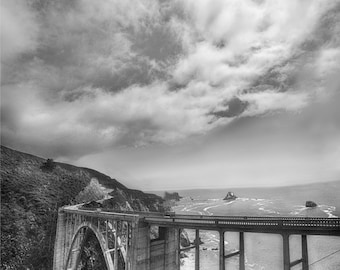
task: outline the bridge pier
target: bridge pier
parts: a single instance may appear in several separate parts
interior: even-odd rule
[[[65,213],[61,210],[58,211],[58,216],[56,234],[55,244],[54,249],[53,270],[57,270],[64,269],[65,259],[65,246],[66,230]]]
[[[165,258],[164,269],[167,270],[178,270],[180,267],[179,261],[177,259],[178,249],[178,245],[177,241],[178,237],[178,230],[175,228],[171,228],[167,227],[166,229],[165,242]]]
[[[308,254],[307,237],[306,235],[301,235],[302,252],[302,270],[309,270],[309,265]]]
[[[221,270],[225,270],[225,247],[224,243],[225,243],[224,233],[225,233],[224,231],[220,231],[219,233],[220,237],[219,248],[219,269]]]
[[[282,234],[283,240],[283,254],[284,270],[290,270],[290,256],[289,239],[289,234],[285,233],[286,234]]]
[[[195,234],[195,270],[199,270],[200,268],[200,252],[199,248],[200,246],[199,231],[200,230],[196,229]]]
[[[225,255],[224,238],[224,231],[223,231],[221,232],[220,233],[220,270],[225,270],[225,259],[236,256],[239,256],[239,270],[245,270],[245,257],[244,238],[244,232],[239,232],[239,250]]]
[[[118,270],[118,255],[119,257],[118,250],[119,252],[118,243],[118,221],[114,221],[113,225],[115,229],[114,240],[114,270]]]
[[[290,234],[285,233],[287,234],[282,234],[283,240],[283,252],[284,266],[284,270],[289,270],[294,266],[300,263],[302,263],[302,270],[309,270],[308,255],[307,236],[305,235],[301,235],[301,244],[302,254],[302,258],[294,261],[292,262],[290,261],[289,238]]]
[[[150,229],[148,224],[143,222],[139,222],[139,223],[133,225],[132,232],[132,248],[130,251],[132,252],[131,265],[131,270],[146,270],[150,269]]]
[[[240,251],[239,258],[239,269],[241,270],[245,270],[245,256],[244,239],[244,232],[240,232],[239,235],[239,253]]]

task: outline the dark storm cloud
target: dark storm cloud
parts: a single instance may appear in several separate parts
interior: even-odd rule
[[[243,101],[236,97],[231,99],[225,104],[227,106],[227,110],[223,111],[215,112],[214,115],[218,117],[234,117],[239,115],[243,113],[246,109],[248,104],[246,103],[248,102],[241,102]]]

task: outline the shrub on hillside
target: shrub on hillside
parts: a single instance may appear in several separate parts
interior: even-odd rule
[[[53,171],[55,169],[56,165],[53,159],[47,159],[46,162],[45,161],[41,167],[41,169],[49,171]]]

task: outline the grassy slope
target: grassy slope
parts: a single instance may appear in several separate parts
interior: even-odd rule
[[[51,269],[52,263],[56,221],[57,217],[57,209],[61,206],[74,203],[74,199],[90,182],[92,178],[97,178],[100,184],[114,190],[113,195],[120,193],[120,202],[129,201],[132,206],[147,205],[143,209],[149,209],[156,206],[162,202],[161,198],[138,191],[129,189],[114,179],[91,169],[82,168],[62,163],[55,163],[55,169],[44,169],[45,159],[17,151],[1,146],[1,269]]]

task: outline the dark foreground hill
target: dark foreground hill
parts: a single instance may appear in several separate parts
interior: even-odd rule
[[[78,167],[63,163],[56,162],[13,150],[1,145],[1,269],[52,269],[53,251],[58,207],[94,200],[102,199],[109,194],[111,199],[104,200],[105,206],[110,208],[148,211],[163,211],[163,201],[161,197],[136,190],[129,189],[122,184],[106,175],[91,169]]]

